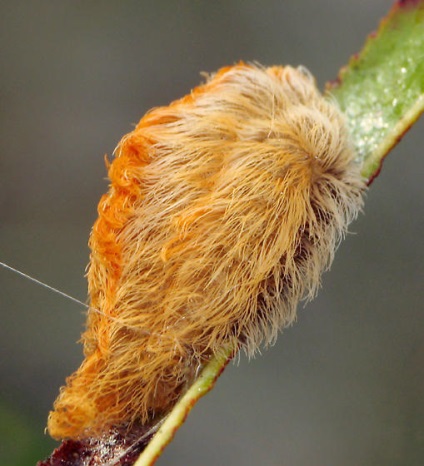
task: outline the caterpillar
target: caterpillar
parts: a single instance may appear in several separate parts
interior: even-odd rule
[[[298,302],[314,297],[320,284],[321,273],[331,266],[335,251],[348,226],[361,209],[365,185],[348,136],[344,119],[334,102],[320,93],[312,76],[304,68],[272,67],[240,63],[219,70],[189,94],[167,106],[153,109],[144,116],[133,131],[123,137],[108,168],[111,188],[101,199],[89,242],[91,250],[88,278],[90,301],[86,329],[82,337],[85,359],[61,390],[48,419],[48,430],[53,438],[81,439],[100,434],[112,426],[152,422],[169,411],[196,375],[196,371],[224,346],[230,344],[252,356],[260,347],[272,344],[280,330],[295,321]]]

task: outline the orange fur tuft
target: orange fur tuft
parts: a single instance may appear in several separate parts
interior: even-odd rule
[[[114,425],[148,422],[170,409],[202,364],[228,342],[234,341],[251,356],[261,344],[271,344],[281,328],[294,321],[298,302],[313,297],[320,283],[320,275],[331,264],[335,250],[348,225],[361,208],[364,185],[347,137],[343,119],[335,105],[320,95],[311,76],[303,70],[289,67],[264,68],[241,64],[222,69],[188,95],[166,107],[153,109],[142,118],[135,130],[123,138],[117,149],[117,156],[109,168],[110,190],[99,203],[99,215],[90,237],[91,259],[88,275],[91,307],[101,310],[103,314],[90,311],[83,339],[86,358],[62,390],[49,417],[48,430],[54,438],[81,438],[98,434]]]

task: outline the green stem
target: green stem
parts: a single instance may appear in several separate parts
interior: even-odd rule
[[[191,410],[200,398],[207,394],[214,386],[218,378],[235,353],[233,347],[228,347],[219,354],[213,357],[203,370],[199,376],[184,395],[165,420],[158,431],[139,457],[134,466],[149,466],[154,464],[161,454],[166,446],[170,443],[179,427],[183,424]]]

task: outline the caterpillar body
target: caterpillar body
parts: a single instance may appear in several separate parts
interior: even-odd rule
[[[361,208],[364,185],[346,130],[344,119],[335,104],[320,94],[311,75],[303,69],[277,66],[268,68],[241,63],[220,70],[186,96],[166,106],[151,110],[118,145],[115,158],[109,167],[110,189],[99,202],[99,215],[90,237],[91,254],[88,277],[91,307],[102,312],[88,311],[87,329],[83,335],[85,360],[62,389],[49,416],[48,429],[52,437],[80,439],[99,434],[116,425],[130,425],[135,422],[148,423],[167,412],[175,403],[200,366],[225,345],[232,344],[252,356],[260,345],[272,344],[281,328],[293,322],[299,301],[314,297],[320,282],[321,273],[330,266],[336,248],[348,225]]]

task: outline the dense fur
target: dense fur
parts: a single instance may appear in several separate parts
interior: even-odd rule
[[[55,438],[80,438],[98,434],[112,425],[137,421],[148,422],[171,407],[201,364],[226,344],[235,343],[251,355],[263,344],[273,343],[280,329],[295,320],[297,302],[313,297],[319,285],[321,273],[329,267],[339,240],[362,205],[363,183],[347,138],[343,120],[335,105],[322,97],[308,72],[290,67],[265,68],[241,64],[221,70],[187,96],[166,107],[154,109],[144,116],[134,131],[124,137],[117,149],[117,157],[108,169],[112,187],[99,203],[99,217],[94,226],[90,241],[92,253],[88,275],[91,305],[102,312],[90,311],[83,340],[86,358],[77,372],[68,379],[49,418],[49,432]]]

